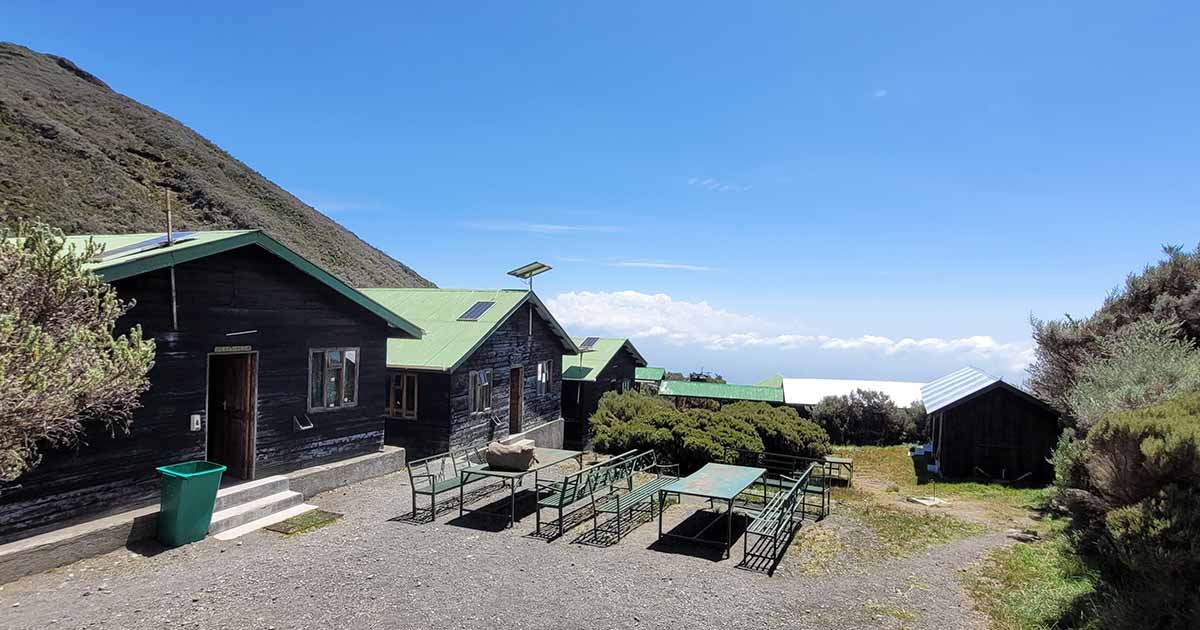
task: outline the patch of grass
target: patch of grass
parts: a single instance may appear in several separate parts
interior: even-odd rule
[[[879,541],[873,553],[886,557],[905,557],[926,549],[962,539],[983,534],[988,530],[986,526],[945,515],[924,511],[896,508],[868,500],[859,502],[847,502],[842,504],[851,514],[872,529]]]
[[[851,550],[850,546],[836,529],[814,525],[801,528],[787,550],[796,557],[794,568],[804,574],[811,575],[826,573],[830,571],[839,557]]]
[[[1053,537],[1035,543],[1019,544],[992,552],[980,571],[962,577],[966,587],[980,609],[991,617],[993,630],[1031,630],[1063,627],[1067,617],[1073,614],[1075,603],[1088,597],[1094,590],[1094,579],[1073,555],[1062,535]]]
[[[891,607],[871,601],[864,603],[864,608],[871,614],[888,616],[903,622],[908,622],[916,619],[916,613],[903,608]]]
[[[266,529],[289,536],[293,536],[307,533],[331,524],[342,518],[342,514],[315,509],[266,527]]]

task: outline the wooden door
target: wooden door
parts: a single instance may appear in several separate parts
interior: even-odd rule
[[[229,475],[243,479],[253,479],[254,470],[256,401],[256,373],[257,355],[250,353],[229,355],[213,355],[210,362],[209,379],[209,459],[227,466]]]
[[[521,432],[521,423],[523,411],[523,367],[514,367],[510,370],[509,387],[509,435]]]

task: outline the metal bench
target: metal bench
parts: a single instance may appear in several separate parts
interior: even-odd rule
[[[611,485],[617,480],[613,470],[635,455],[637,451],[629,451],[610,459],[599,462],[572,474],[559,481],[551,481],[539,484],[538,490],[551,492],[548,496],[540,497],[537,504],[536,521],[536,533],[540,536],[541,516],[542,509],[556,509],[558,517],[558,536],[562,536],[565,530],[563,515],[566,510],[574,504],[589,499],[597,489],[608,487],[611,492]]]
[[[780,542],[789,540],[796,524],[795,513],[803,509],[802,492],[809,483],[816,464],[812,464],[801,475],[795,478],[786,476],[781,479],[791,484],[787,490],[776,493],[748,526],[744,534],[744,557],[768,557],[774,564],[780,557]],[[752,552],[749,542],[750,535],[756,536],[761,540],[770,539],[770,554]]]
[[[786,454],[729,448],[726,452],[726,460],[738,465],[766,468],[767,473],[760,482],[776,492],[789,490],[795,482],[787,480],[800,478],[804,472],[811,468],[811,474],[807,475],[806,480],[800,500],[803,516],[809,516],[813,511],[818,519],[830,514],[832,502],[832,490],[831,481],[841,478],[838,473],[840,469],[839,463],[820,459],[809,458]]]
[[[659,491],[679,478],[679,464],[659,464],[655,451],[647,451],[623,461],[613,467],[610,485],[626,480],[627,492],[611,492],[603,496],[593,493],[592,497],[593,519],[593,532],[615,533],[598,528],[598,514],[615,514],[615,518],[607,522],[615,521],[616,526],[615,535],[620,538],[623,512],[648,501],[651,505],[651,514],[653,514]],[[634,486],[637,474],[649,474],[653,471],[653,477]],[[674,475],[664,474],[665,471],[674,469]]]
[[[438,494],[457,489],[463,484],[459,472],[465,468],[483,463],[482,451],[477,448],[468,448],[448,452],[416,460],[409,462],[407,470],[412,494],[412,519],[416,519],[418,512],[417,495],[429,496],[431,520],[436,516],[436,503]]]

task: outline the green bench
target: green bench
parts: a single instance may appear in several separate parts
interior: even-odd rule
[[[558,517],[558,537],[565,532],[564,513],[572,506],[590,498],[596,490],[607,487],[611,493],[611,486],[620,480],[614,474],[614,469],[637,453],[633,450],[597,463],[569,475],[560,481],[549,481],[539,484],[538,491],[551,493],[538,499],[536,515],[536,533],[540,535],[542,509],[556,509]]]
[[[459,472],[467,467],[483,464],[483,450],[476,448],[466,448],[416,460],[409,462],[407,470],[412,494],[412,519],[416,519],[418,512],[417,495],[429,496],[431,520],[436,516],[436,503],[438,495],[448,491],[457,490],[463,483]]]
[[[817,464],[812,464],[798,477],[783,476],[781,480],[788,484],[787,489],[775,494],[748,526],[743,537],[745,558],[762,557],[770,559],[773,564],[780,558],[780,541],[787,542],[794,530],[796,523],[795,513],[799,510],[803,513],[803,490],[809,483]],[[770,553],[766,554],[752,551],[749,543],[750,535],[758,537],[760,541],[764,539],[770,539]]]
[[[765,468],[767,472],[759,483],[766,485],[766,489],[778,492],[790,490],[795,481],[788,481],[803,477],[807,480],[799,497],[803,517],[808,517],[812,511],[818,519],[830,514],[832,503],[832,490],[831,481],[838,479],[849,480],[838,475],[846,464],[822,459],[807,458],[793,455],[731,448],[726,450],[726,460],[737,465]],[[811,474],[803,475],[811,468]]]
[[[614,514],[616,517],[606,522],[615,522],[616,527],[615,534],[620,539],[622,526],[622,513],[648,501],[651,505],[651,514],[653,514],[659,491],[679,478],[679,464],[659,464],[655,451],[647,451],[623,461],[612,468],[613,481],[626,481],[627,492],[611,492],[602,496],[592,493],[593,519],[593,532],[615,533],[608,530],[600,530],[598,523],[598,514]],[[655,475],[635,485],[636,477],[640,474],[651,474]],[[674,469],[674,476],[663,472]]]

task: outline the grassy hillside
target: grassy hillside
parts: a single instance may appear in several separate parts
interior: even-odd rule
[[[36,216],[71,233],[108,233],[164,231],[163,191],[175,191],[175,224],[178,229],[263,229],[282,242],[355,286],[431,287],[431,283],[406,266],[384,254],[251,169],[180,122],[111,90],[105,83],[68,60],[0,42],[0,222]]]

